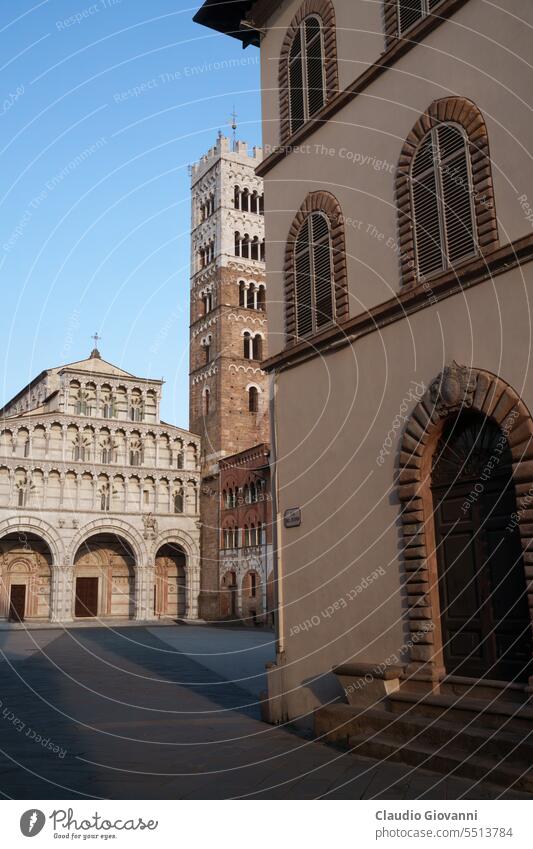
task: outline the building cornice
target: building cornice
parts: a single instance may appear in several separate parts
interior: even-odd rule
[[[442,5],[430,15],[422,20],[408,32],[407,37],[397,37],[392,40],[390,46],[383,52],[378,60],[370,66],[345,89],[329,100],[315,116],[287,139],[285,143],[277,148],[256,167],[257,176],[264,177],[281,161],[291,153],[293,149],[299,146],[324,124],[331,120],[335,114],[363,92],[383,74],[414,48],[439,26],[470,0],[445,0]]]
[[[372,308],[346,320],[313,337],[309,340],[292,345],[261,363],[261,368],[267,372],[291,368],[318,356],[323,356],[330,349],[336,350],[351,344],[361,337],[380,330],[390,324],[412,315],[464,290],[488,281],[499,275],[526,264],[533,260],[533,234],[529,234],[489,253],[465,263],[460,267],[411,288],[400,291],[396,296]]]

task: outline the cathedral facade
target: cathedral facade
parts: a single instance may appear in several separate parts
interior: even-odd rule
[[[78,619],[102,618],[147,620],[197,617],[199,586],[199,474],[200,440],[193,434],[160,421],[159,411],[163,381],[138,378],[102,359],[96,347],[88,359],[44,371],[2,408],[0,415],[0,619],[68,622]]]
[[[262,158],[262,151],[255,147],[250,153],[244,141],[231,142],[221,134],[214,147],[191,168],[191,320],[190,343],[190,429],[202,437],[203,449],[201,467],[201,546],[202,550],[200,614],[212,620],[221,616],[221,599],[226,597],[225,575],[228,570],[222,566],[220,551],[224,547],[221,521],[224,508],[219,462],[245,450],[269,441],[268,381],[260,363],[267,354],[267,335],[265,269],[263,186],[255,171]],[[267,566],[266,555],[254,560],[259,569],[259,579],[264,585]],[[238,547],[252,549],[240,534]]]

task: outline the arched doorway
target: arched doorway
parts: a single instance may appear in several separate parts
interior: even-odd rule
[[[122,538],[114,534],[102,533],[90,537],[81,544],[74,558],[74,618],[88,618],[97,616],[123,618],[133,618],[135,602],[135,559],[129,544]]]
[[[517,522],[512,520],[517,511],[510,446],[502,430],[492,419],[475,410],[466,410],[444,421],[442,434],[433,456],[431,475],[444,665],[447,673],[501,680],[527,680],[531,663],[531,632],[521,540]]]
[[[258,572],[252,569],[245,574],[242,581],[242,617],[246,625],[257,625],[262,624],[263,611],[261,582]]]
[[[167,543],[160,548],[156,554],[155,561],[154,610],[156,616],[174,618],[185,617],[187,609],[186,598],[186,556],[181,546],[173,543]]]
[[[224,575],[221,582],[220,601],[220,615],[222,619],[228,618],[235,619],[237,616],[237,583],[235,571],[229,570]]]
[[[0,540],[0,617],[14,621],[35,620],[50,620],[50,605],[52,554],[46,542],[38,535],[20,532],[15,534],[8,534]]]

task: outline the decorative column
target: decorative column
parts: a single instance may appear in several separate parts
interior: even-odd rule
[[[199,558],[197,554],[193,554],[187,559],[186,576],[186,604],[185,619],[198,619],[198,599],[200,591],[200,577]]]
[[[52,568],[51,586],[50,617],[52,622],[69,622],[73,620],[74,571],[74,566],[66,559],[62,565],[55,564]]]
[[[140,564],[136,566],[135,575],[135,620],[151,620],[155,619],[154,606],[154,590],[155,572],[153,563],[149,564]]]

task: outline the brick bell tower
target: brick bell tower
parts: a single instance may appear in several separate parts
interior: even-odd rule
[[[231,141],[220,134],[215,145],[191,169],[191,305],[190,340],[190,429],[203,438],[200,505],[201,523],[201,589],[198,614],[207,620],[219,617],[219,582],[220,514],[221,502],[219,464],[220,459],[269,440],[267,376],[261,371],[261,360],[268,356],[264,251],[263,181],[254,174],[262,156],[262,150],[256,147],[249,153],[245,142]]]

